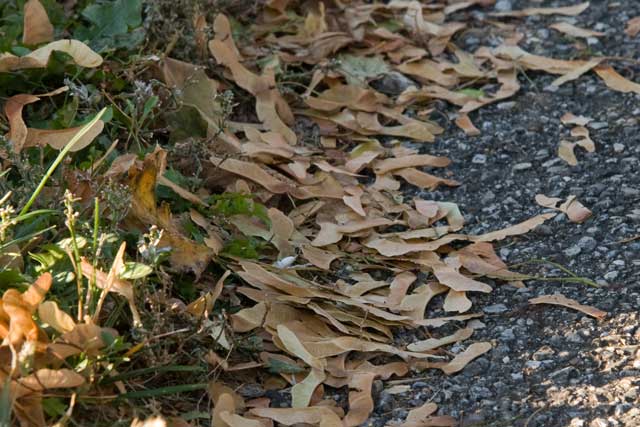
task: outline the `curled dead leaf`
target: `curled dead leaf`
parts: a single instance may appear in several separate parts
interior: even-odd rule
[[[581,304],[574,300],[568,298],[561,294],[557,293],[552,295],[545,295],[528,300],[532,304],[546,304],[559,305],[579,311],[598,319],[604,318],[608,313],[593,307]]]

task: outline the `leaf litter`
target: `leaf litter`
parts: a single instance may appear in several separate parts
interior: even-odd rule
[[[247,401],[230,387],[213,380],[206,385],[212,402],[211,421],[213,426],[246,427],[304,424],[327,426],[355,426],[366,422],[374,409],[372,381],[407,375],[411,369],[438,369],[451,376],[492,348],[492,343],[472,341],[473,329],[463,323],[482,315],[473,313],[475,292],[490,293],[494,289],[482,280],[495,279],[512,284],[527,277],[510,271],[494,252],[493,242],[526,233],[557,215],[547,212],[503,229],[479,235],[460,234],[465,220],[457,204],[422,199],[404,200],[403,185],[427,189],[460,184],[442,173],[454,159],[423,154],[443,130],[428,113],[415,114],[422,102],[440,98],[460,108],[456,123],[467,135],[480,135],[467,113],[508,98],[520,90],[517,73],[530,70],[559,75],[552,85],[558,86],[593,71],[613,90],[640,93],[639,85],[623,77],[601,58],[562,60],[531,54],[511,43],[467,53],[454,45],[453,36],[468,27],[466,23],[447,20],[449,14],[466,8],[490,5],[491,1],[437,2],[427,6],[415,1],[395,0],[386,4],[355,3],[341,9],[320,3],[298,17],[285,2],[267,1],[247,40],[239,38],[228,15],[218,13],[211,25],[211,40],[201,30],[200,53],[207,46],[217,73],[174,59],[151,60],[167,87],[173,87],[182,106],[192,108],[206,124],[206,136],[213,145],[201,160],[209,186],[190,190],[169,179],[167,150],[157,145],[141,157],[124,153],[112,160],[107,177],[119,180],[131,194],[130,207],[122,223],[128,230],[160,229],[156,249],[169,255],[163,278],[189,273],[195,282],[215,279],[215,286],[187,302],[174,298],[151,300],[193,320],[209,337],[208,363],[223,369],[219,379],[237,385],[236,371],[260,381],[260,388],[288,389],[292,398],[290,408],[269,407],[269,399]],[[59,367],[78,354],[96,355],[119,335],[116,330],[102,326],[101,309],[110,292],[126,298],[134,328],[144,325],[143,304],[136,297],[135,284],[123,277],[126,244],[121,244],[108,273],[83,257],[77,269],[97,289],[97,309],[92,316],[71,316],[53,300],[44,300],[53,280],[49,273],[42,274],[24,293],[12,288],[3,293],[0,317],[1,352],[11,361],[11,349],[28,349],[41,356],[28,375],[4,373],[3,381],[9,385],[18,419],[25,425],[45,425],[42,400],[45,390],[83,387],[93,381],[88,371],[79,372]],[[46,12],[38,0],[30,0],[25,4],[23,44],[46,44],[22,56],[7,53],[0,55],[0,72],[45,68],[54,50],[66,53],[78,67],[97,68],[104,59],[79,40],[54,40]],[[14,151],[45,146],[60,150],[82,132],[73,150],[87,148],[103,131],[106,123],[53,130],[26,127],[23,107],[67,91],[65,87],[47,94],[14,94],[4,105],[10,126],[8,137]],[[596,149],[586,127],[589,119],[568,113],[561,119],[577,142],[561,141],[558,155],[570,164],[578,164],[572,148]],[[232,122],[223,122],[222,90],[242,90],[252,105],[248,115]],[[402,426],[455,425],[456,420],[438,413],[434,402],[411,410]],[[571,221],[582,222],[592,213],[572,196],[559,206],[560,199],[537,195],[538,205],[565,213]],[[496,19],[538,15],[577,16],[589,7],[588,2],[572,6],[491,13]],[[391,73],[401,73],[413,83],[395,95],[378,92],[371,83]],[[530,303],[563,305],[601,319],[606,313],[557,295],[534,298]],[[302,93],[283,89],[282,72],[300,66],[311,76]],[[422,328],[437,336],[400,347],[392,339],[397,328]],[[157,197],[163,185],[191,204],[191,212],[172,212],[172,206]],[[573,37],[596,37],[602,34],[558,22],[551,27]],[[301,117],[318,127],[321,144],[310,140],[295,127]],[[328,397],[327,388],[347,388],[349,404],[339,405]],[[101,392],[126,395],[131,385],[116,381],[113,387],[90,384]],[[442,336],[436,330],[449,322],[461,327],[452,335]],[[493,91],[470,87],[479,79],[497,85]],[[461,342],[465,349],[453,356],[442,347]],[[258,345],[251,351],[236,351],[250,340]],[[425,144],[420,150],[401,144],[407,140]],[[391,16],[396,32],[374,23],[387,22]],[[130,357],[143,349],[144,342],[127,351]],[[456,315],[424,318],[433,311]],[[635,23],[630,21],[626,31],[635,35]],[[199,16],[199,28],[209,25]]]

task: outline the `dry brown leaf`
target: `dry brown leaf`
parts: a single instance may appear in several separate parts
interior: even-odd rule
[[[230,315],[231,325],[234,331],[241,333],[250,331],[261,326],[262,325],[267,312],[267,305],[263,301],[254,306],[240,310],[236,313]]]
[[[577,4],[572,6],[558,7],[534,8],[527,8],[522,10],[499,12],[495,12],[491,13],[492,16],[503,17],[524,17],[536,15],[555,15],[553,14],[568,16],[575,16],[580,14],[588,8],[590,4],[588,1],[583,3]]]
[[[301,423],[315,425],[322,427],[344,427],[341,419],[331,407],[321,406],[304,408],[252,408],[249,412],[252,414],[260,417],[272,419],[278,423],[288,426]]]
[[[28,289],[21,295],[24,302],[28,306],[31,313],[35,312],[38,305],[43,301],[46,294],[52,285],[53,281],[51,274],[47,272],[39,276],[34,283],[30,285]]]
[[[217,281],[212,291],[207,292],[186,306],[185,311],[189,313],[197,318],[201,318],[211,313],[216,302],[223,290],[224,282],[231,273],[232,272],[227,269]]]
[[[301,249],[303,257],[315,266],[324,270],[330,270],[331,263],[336,259],[340,257],[339,253],[328,251],[305,244]]]
[[[291,390],[292,399],[291,408],[304,408],[309,406],[313,394],[317,387],[325,381],[326,375],[323,370],[315,369],[311,369],[308,375],[301,381],[293,386]]]
[[[550,86],[558,87],[567,82],[572,81],[578,78],[595,67],[599,65],[602,60],[598,58],[590,60],[582,66],[577,67],[573,70],[566,73],[561,76],[553,81]]]
[[[511,60],[523,67],[527,69],[543,71],[553,74],[560,74],[564,75],[568,73],[573,72],[588,63],[587,61],[571,60],[561,60],[530,54],[517,46],[501,45],[493,51],[494,55],[506,58]]]
[[[229,68],[236,83],[256,97],[256,112],[259,118],[270,130],[280,133],[291,144],[296,144],[296,134],[285,124],[293,122],[293,116],[288,106],[277,90],[273,68],[267,68],[261,76],[254,74],[241,64],[239,55],[229,31],[230,25],[227,17],[219,13],[214,20],[215,38],[209,42],[209,49],[217,62]]]
[[[22,150],[28,134],[28,129],[23,119],[22,114],[23,108],[27,105],[39,101],[41,97],[54,96],[69,89],[65,86],[49,93],[38,95],[21,94],[10,97],[6,102],[4,106],[4,111],[9,123],[10,130],[6,137],[10,142],[13,148],[14,152],[18,153]]]
[[[265,427],[261,421],[244,417],[237,414],[232,413],[228,411],[221,411],[219,414],[219,418],[230,427]]]
[[[475,127],[475,126],[467,114],[460,114],[455,120],[455,124],[468,136],[477,136],[481,134],[480,130]]]
[[[232,395],[228,393],[222,393],[215,398],[211,396],[214,401],[214,407],[213,407],[211,423],[212,427],[230,427],[224,420],[222,414],[228,414],[235,413],[236,409],[235,401]]]
[[[423,320],[424,318],[426,308],[430,301],[437,295],[448,291],[450,288],[435,282],[431,282],[431,283],[419,286],[410,294],[405,296],[397,309],[405,315],[414,320]],[[410,347],[409,350],[413,351]]]
[[[445,298],[443,306],[444,311],[449,312],[456,312],[463,313],[469,310],[472,306],[471,302],[466,295],[466,292],[463,291],[461,292],[450,289]]]
[[[604,33],[596,31],[580,28],[566,22],[558,22],[549,26],[549,27],[572,37],[583,38],[595,37],[599,37],[604,36]]]
[[[571,124],[579,126],[585,126],[594,119],[591,119],[591,118],[583,116],[577,116],[569,112],[566,112],[560,119],[562,124]]]
[[[94,269],[93,265],[82,256],[80,266],[83,275],[86,279],[95,284],[98,288],[122,295],[127,301],[132,314],[133,320],[135,325],[142,325],[139,313],[135,304],[133,285],[129,281],[114,277],[111,283],[109,283],[108,274],[99,269]]]
[[[61,360],[63,360],[70,356],[85,353],[92,356],[97,355],[106,344],[104,337],[107,336],[114,338],[118,336],[117,331],[109,328],[103,328],[91,323],[77,324],[73,330],[64,334],[59,337],[52,343],[47,346],[48,352]]]
[[[317,358],[308,351],[293,331],[284,325],[278,325],[277,329],[278,337],[282,342],[288,352],[293,355],[301,359],[311,367],[321,371],[324,369],[325,363],[321,358]]]
[[[38,316],[42,322],[46,323],[60,333],[70,332],[74,329],[76,325],[72,317],[59,308],[56,302],[52,301],[46,301],[38,306]]]
[[[443,372],[449,375],[461,371],[469,362],[487,352],[493,347],[489,342],[480,342],[472,344],[463,352],[455,356],[454,359],[447,364],[441,367]]]
[[[28,376],[11,383],[12,393],[12,398],[16,399],[31,393],[37,393],[46,390],[61,388],[72,388],[82,386],[85,382],[84,377],[70,369],[61,369],[57,370],[47,369],[41,369]]]
[[[569,196],[565,202],[558,207],[557,204],[562,200],[559,198],[550,198],[541,194],[537,194],[535,199],[538,204],[544,207],[558,210],[566,214],[570,221],[577,223],[583,222],[591,216],[591,211],[582,205],[574,195]]]
[[[436,338],[432,338],[425,340],[412,343],[407,346],[407,349],[411,351],[423,352],[432,350],[442,346],[462,341],[470,338],[473,333],[473,328],[465,328],[457,330],[454,334],[437,339]]]
[[[132,195],[130,214],[145,225],[155,225],[163,230],[162,238],[160,243],[161,247],[171,247],[169,260],[174,269],[185,271],[192,271],[198,276],[204,271],[212,257],[212,251],[206,246],[197,243],[185,237],[173,220],[168,205],[164,204],[158,207],[156,202],[155,191],[158,176],[163,174],[166,161],[166,152],[158,148],[152,153],[148,153],[144,160],[142,170],[132,167],[129,171],[129,185]]]
[[[431,60],[420,60],[422,61],[407,62],[396,67],[398,71],[411,76],[424,83],[428,84],[434,82],[444,87],[454,87],[458,82],[458,77],[454,74],[444,72],[439,65],[439,64]]]
[[[34,45],[52,41],[54,30],[53,26],[49,20],[46,10],[42,5],[39,0],[28,0],[24,6],[23,33],[23,37],[22,41],[24,45]]]
[[[453,267],[444,263],[433,267],[433,272],[440,283],[458,292],[465,292],[470,291],[488,293],[492,291],[492,288],[488,285],[470,278],[463,275]]]
[[[401,304],[408,290],[413,283],[418,277],[411,272],[405,271],[395,276],[389,287],[389,294],[386,301],[387,306],[393,308]]]
[[[625,93],[632,92],[640,95],[640,84],[631,81],[625,78],[614,70],[611,66],[601,66],[594,68],[599,77],[605,82],[606,86],[613,90]]]
[[[22,57],[18,57],[9,53],[4,53],[0,54],[0,72],[6,72],[32,68],[45,68],[48,62],[50,56],[53,51],[61,51],[71,56],[75,63],[81,67],[92,68],[100,66],[103,61],[102,57],[96,53],[83,43],[76,40],[59,40],[50,43]]]
[[[576,310],[580,311],[588,315],[598,319],[604,318],[608,313],[593,307],[580,304],[576,301],[568,298],[561,294],[557,293],[552,295],[545,295],[528,300],[532,304],[548,304],[559,305]]]
[[[572,166],[576,166],[578,163],[577,157],[575,155],[574,148],[575,150],[576,143],[564,140],[561,140],[558,149],[558,157],[560,158]]]
[[[625,27],[625,33],[630,37],[635,37],[639,32],[640,34],[640,16],[636,17],[635,17],[628,20]]]
[[[323,247],[340,241],[344,234],[348,234],[360,232],[382,226],[391,225],[395,222],[385,218],[374,218],[370,219],[367,219],[355,221],[351,221],[345,224],[341,225],[326,222],[320,223],[320,230],[311,244],[317,247]]]
[[[471,240],[475,242],[487,242],[501,240],[507,237],[526,233],[530,231],[547,220],[552,218],[556,215],[552,213],[547,213],[536,216],[513,226],[508,227],[504,229],[472,237]]]
[[[384,104],[389,102],[387,97],[370,89],[365,89],[361,87],[352,85],[336,85],[324,91],[317,97],[309,97],[305,99],[305,103],[314,109],[322,111],[335,111],[345,107],[356,110],[371,112],[375,112],[380,104]]]
[[[76,134],[82,130],[84,126],[55,130],[29,128],[27,134],[23,147],[42,146],[49,146],[57,150],[62,150]],[[98,120],[73,146],[70,151],[75,152],[83,149],[89,145],[97,136],[101,134],[105,124],[102,120]]]
[[[445,185],[451,187],[459,186],[461,184],[457,181],[439,177],[426,173],[414,168],[406,168],[404,169],[394,170],[391,175],[399,176],[409,183],[418,187],[432,191],[436,190],[441,185]]]
[[[371,394],[373,381],[377,375],[373,372],[356,372],[353,376],[349,384],[350,391],[349,394],[349,410],[343,420],[344,427],[354,427],[366,422],[374,408],[374,403]]]
[[[391,158],[376,162],[374,169],[375,174],[384,174],[393,170],[416,167],[422,166],[441,167],[447,167],[451,162],[448,158],[444,157],[433,156],[425,154],[420,155],[411,155],[400,157]]]

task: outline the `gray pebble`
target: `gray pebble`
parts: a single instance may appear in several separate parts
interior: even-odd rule
[[[580,246],[576,245],[574,245],[563,251],[566,256],[569,257],[574,257],[580,254],[582,250]]]
[[[486,155],[482,154],[476,154],[472,159],[472,163],[477,164],[485,164],[487,160],[487,159]]]
[[[511,11],[512,9],[512,4],[511,0],[498,0],[495,5],[494,7],[496,11],[502,12]]]
[[[581,238],[580,238],[577,244],[582,250],[590,252],[594,250],[597,245],[597,241],[592,237],[586,236]]]
[[[503,304],[495,304],[484,307],[483,310],[486,313],[493,314],[502,313],[508,311],[508,308]]]
[[[513,166],[513,169],[517,171],[520,171],[529,169],[532,167],[532,163],[528,162],[524,162],[522,163],[518,163]]]

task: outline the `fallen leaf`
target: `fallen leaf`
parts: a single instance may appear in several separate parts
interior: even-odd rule
[[[450,289],[446,297],[443,305],[443,309],[447,312],[456,312],[463,313],[469,310],[472,306],[471,302],[466,295],[466,292],[463,291],[461,292]]]
[[[583,116],[577,116],[569,112],[566,112],[561,118],[561,123],[566,124],[564,125],[571,124],[579,126],[585,126],[594,119],[591,119],[591,118]]]
[[[279,325],[277,328],[278,336],[284,345],[287,351],[292,354],[301,359],[311,367],[321,371],[324,369],[325,363],[321,358],[314,357],[305,347],[295,334],[294,332],[284,325]]]
[[[24,147],[41,146],[49,146],[57,150],[62,150],[76,134],[82,130],[84,126],[55,130],[28,128],[26,139],[24,143]],[[87,147],[97,136],[101,134],[104,128],[104,121],[98,120],[73,146],[70,151],[73,152],[79,151]]]
[[[260,417],[272,419],[278,423],[288,426],[302,423],[314,425],[318,425],[321,427],[344,427],[341,419],[330,407],[322,406],[304,408],[252,408],[249,412],[252,414]]]
[[[46,301],[38,306],[38,316],[42,322],[46,323],[60,333],[70,332],[74,329],[76,325],[73,318],[59,308],[56,302],[52,301]]]
[[[383,218],[373,218],[371,219],[367,219],[355,221],[352,221],[342,225],[332,223],[324,222],[320,224],[321,229],[320,230],[311,244],[317,247],[323,247],[340,241],[344,234],[348,234],[360,232],[374,228],[393,224],[393,221]]]
[[[340,254],[330,251],[323,250],[319,248],[314,247],[310,245],[303,245],[301,249],[303,257],[309,261],[313,265],[324,270],[330,270],[331,263],[336,259],[340,257]]]
[[[261,326],[262,325],[267,312],[267,306],[265,303],[261,302],[252,307],[246,308],[241,310],[236,313],[230,315],[231,325],[234,331],[241,333],[250,331]]]
[[[417,278],[417,276],[410,272],[406,271],[395,276],[389,287],[389,294],[386,302],[388,306],[394,308],[400,304],[406,295],[409,288]]]
[[[601,79],[605,82],[606,86],[613,90],[625,93],[632,92],[640,95],[640,84],[631,81],[625,78],[618,73],[610,66],[597,66],[595,71]]]
[[[549,27],[572,37],[583,38],[595,37],[599,37],[604,36],[604,33],[596,31],[580,28],[566,22],[558,22],[550,25]]]
[[[461,371],[470,362],[476,358],[489,351],[493,346],[488,342],[478,342],[471,345],[461,353],[457,354],[452,361],[447,364],[442,366],[441,368],[444,373],[449,375]]]
[[[508,227],[504,229],[472,237],[471,240],[477,242],[487,242],[499,240],[502,240],[507,237],[523,234],[533,229],[547,220],[556,216],[552,213],[548,213],[533,217],[516,225]]]
[[[488,285],[470,278],[463,275],[453,267],[443,263],[444,264],[438,265],[433,267],[433,272],[440,283],[456,291],[461,292],[473,291],[478,292],[488,293],[492,291],[492,288]]]
[[[91,68],[95,68],[101,65],[103,61],[102,57],[96,53],[83,43],[76,40],[59,40],[50,43],[24,56],[19,57],[9,53],[4,53],[0,54],[0,72],[7,72],[33,68],[45,68],[53,51],[60,51],[70,55],[75,63],[82,67]]]
[[[451,187],[459,186],[461,184],[457,181],[439,177],[426,173],[414,168],[405,168],[403,169],[395,170],[390,174],[397,176],[399,176],[409,183],[418,187],[432,191],[436,190],[441,185],[445,185]]]
[[[506,45],[501,45],[493,50],[494,55],[512,60],[515,63],[527,69],[543,71],[553,74],[560,74],[564,75],[585,66],[589,61],[571,60],[562,60],[531,54],[516,46]]]
[[[455,120],[455,124],[468,136],[477,136],[481,134],[480,130],[476,128],[467,114],[460,114]]]
[[[551,84],[551,86],[558,87],[567,82],[572,81],[578,78],[595,67],[599,65],[602,60],[597,58],[589,61],[583,65],[575,68],[575,69],[564,74],[560,77],[554,80]]]
[[[539,8],[527,8],[522,10],[499,12],[492,12],[490,15],[500,17],[524,17],[536,15],[555,15],[553,14],[568,16],[575,16],[580,14],[588,8],[590,4],[589,2],[584,2],[572,6]]]
[[[377,174],[384,174],[394,170],[422,166],[441,167],[445,167],[450,164],[450,160],[445,157],[440,157],[425,154],[421,155],[412,155],[382,160],[377,162],[374,167],[374,172]]]
[[[326,378],[324,371],[319,369],[311,369],[307,377],[306,377],[300,382],[294,385],[291,390],[292,399],[291,408],[304,408],[309,406],[313,394],[316,389]]]
[[[458,329],[454,334],[437,339],[436,338],[432,338],[425,340],[412,343],[407,346],[407,349],[411,351],[422,352],[428,351],[450,344],[462,341],[470,338],[473,333],[473,328]]]
[[[558,149],[558,157],[565,161],[567,163],[572,166],[576,166],[578,163],[577,156],[576,158],[574,150],[576,143],[564,140],[561,140]]]
[[[23,34],[22,43],[26,45],[34,45],[52,41],[54,29],[49,19],[46,11],[39,0],[28,0],[24,5]]]
[[[373,382],[376,376],[374,372],[356,372],[353,376],[349,384],[350,391],[348,396],[349,402],[349,410],[343,420],[344,427],[353,427],[358,426],[367,421],[374,408],[374,402],[371,394]]]
[[[159,148],[152,153],[147,154],[144,160],[142,170],[132,167],[129,171],[129,184],[132,194],[130,214],[145,225],[157,225],[163,232],[160,247],[166,247],[171,248],[169,259],[172,266],[178,270],[193,271],[197,276],[205,269],[212,257],[212,251],[208,247],[190,240],[184,236],[172,218],[168,205],[164,204],[158,208],[155,197],[155,190],[158,177],[164,172],[166,152]]]
[[[103,290],[108,290],[108,292],[114,292],[123,296],[127,301],[132,314],[133,320],[135,325],[142,325],[139,313],[135,304],[133,285],[128,281],[115,277],[112,280],[109,284],[108,274],[101,270],[94,268],[92,264],[83,257],[81,260],[80,267],[84,277],[99,288]]]
[[[548,304],[559,305],[579,311],[598,319],[604,318],[608,313],[593,307],[580,304],[576,301],[568,298],[561,294],[557,293],[552,295],[545,295],[528,300],[532,304]]]
[[[577,223],[581,223],[591,216],[591,211],[585,207],[577,200],[576,196],[572,195],[567,198],[567,200],[558,207],[557,204],[562,200],[558,198],[550,198],[541,194],[537,194],[535,199],[538,204],[544,207],[558,210],[566,214],[570,221]]]
[[[635,37],[639,32],[640,34],[640,16],[636,17],[635,17],[628,20],[625,27],[625,33],[630,37]]]

